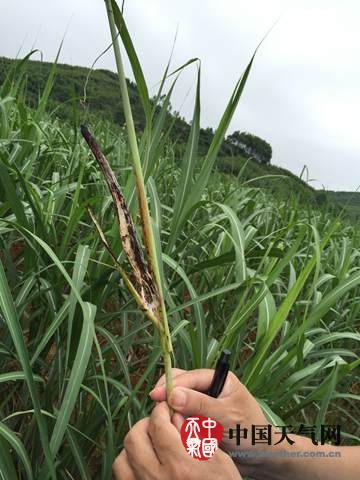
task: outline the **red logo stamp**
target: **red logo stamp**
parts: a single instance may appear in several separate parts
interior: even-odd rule
[[[207,460],[212,457],[221,442],[223,435],[223,426],[218,422],[208,417],[200,416],[194,416],[186,419],[183,423],[180,431],[182,442],[187,452],[194,458],[201,460]]]

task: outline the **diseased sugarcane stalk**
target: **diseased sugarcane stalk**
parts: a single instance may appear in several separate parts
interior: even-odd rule
[[[152,228],[143,174],[133,119],[124,70],[121,56],[111,0],[105,0],[118,74],[120,88],[127,128],[129,145],[132,159],[139,205],[144,244],[146,249],[148,260],[148,268],[145,275],[149,275],[153,282],[151,294],[156,296],[158,304],[155,308],[155,315],[157,319],[160,336],[163,355],[166,379],[166,384],[168,399],[172,388],[171,358],[172,350],[172,346],[165,305],[162,288],[159,268],[156,253],[154,236]]]
[[[142,249],[137,237],[134,225],[120,186],[106,158],[86,126],[81,126],[81,132],[101,169],[112,197],[119,225],[119,232],[124,251],[131,267],[135,281],[135,286],[126,273],[119,264],[99,224],[89,208],[89,212],[104,245],[112,257],[120,274],[140,307],[159,331],[165,369],[167,391],[169,395],[172,387],[171,360],[172,346],[167,321],[164,303],[161,291],[160,275],[157,281],[152,272],[151,266],[145,260]],[[147,213],[149,216],[149,209],[140,210],[141,218]],[[152,251],[147,249],[151,258]],[[155,256],[155,262],[157,268],[157,261]],[[144,240],[147,233],[144,232]]]

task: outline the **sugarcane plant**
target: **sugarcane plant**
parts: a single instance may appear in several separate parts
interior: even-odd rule
[[[119,184],[106,158],[86,126],[81,126],[81,131],[102,171],[111,194],[119,225],[119,234],[124,252],[132,269],[133,277],[129,277],[118,262],[101,228],[94,215],[88,207],[89,212],[104,245],[112,257],[122,277],[140,308],[152,322],[159,332],[165,371],[167,393],[169,397],[172,387],[171,361],[172,345],[162,287],[159,264],[156,250],[151,218],[148,204],[143,172],[136,135],[121,54],[119,46],[117,29],[114,18],[113,5],[118,8],[115,2],[105,0],[113,47],[118,73],[118,78],[126,123],[130,150],[135,180],[145,251],[143,251],[137,236],[133,220]]]
[[[92,210],[88,206],[88,211],[104,245],[114,261],[117,269],[141,309],[159,331],[164,361],[167,392],[170,393],[172,387],[171,362],[172,345],[170,336],[162,290],[151,222],[146,196],[146,192],[141,167],[134,167],[140,208],[140,212],[148,261],[146,259],[136,233],[135,226],[120,186],[105,156],[86,126],[82,124],[81,132],[89,146],[103,174],[112,197],[113,203],[119,226],[119,236],[125,253],[133,273],[132,279],[122,267],[113,251]]]
[[[162,120],[152,126],[154,115],[145,79],[121,10],[115,0],[105,0],[106,8],[117,69],[121,98],[127,130],[128,142],[134,175],[135,185],[126,185],[128,205],[108,162],[93,137],[85,126],[82,127],[82,133],[90,147],[104,175],[112,197],[120,228],[120,239],[124,252],[133,271],[133,278],[129,277],[111,252],[110,245],[93,213],[89,211],[105,247],[110,253],[118,270],[137,303],[158,330],[163,356],[168,397],[172,388],[171,365],[172,345],[164,299],[164,290],[160,276],[162,256],[160,243],[155,247],[154,230],[147,199],[145,180],[148,176],[154,161],[154,152],[159,141],[159,124],[163,121],[172,90],[177,80],[176,76],[162,106]],[[228,105],[221,119],[204,161],[195,181],[193,178],[196,164],[200,125],[200,65],[198,69],[198,75],[195,106],[191,130],[185,154],[173,209],[173,219],[166,247],[166,256],[171,253],[175,245],[175,239],[204,192],[227,129],[237,106],[248,77],[257,49],[243,74],[236,84]],[[141,140],[141,158],[134,124],[120,47],[119,37],[126,50],[135,78],[145,117],[145,128]],[[132,206],[134,189],[136,190],[145,250],[143,253],[130,213]],[[201,333],[199,342],[198,366],[205,366],[206,347],[203,325],[196,325],[197,330]],[[161,93],[166,79],[181,72],[184,68],[198,60],[193,58],[169,74],[169,63],[162,79],[157,99],[161,97]]]

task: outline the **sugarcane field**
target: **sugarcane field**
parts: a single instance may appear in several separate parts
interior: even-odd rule
[[[0,19],[0,480],[359,480],[360,474],[360,139],[357,126],[360,103],[359,2],[256,0],[190,2],[95,0],[3,1]]]

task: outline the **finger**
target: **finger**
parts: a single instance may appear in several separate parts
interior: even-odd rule
[[[209,388],[214,374],[214,370],[210,369],[196,369],[198,370],[183,371],[177,375],[173,378],[173,386],[181,386],[193,389],[200,391],[205,391]],[[166,394],[165,383],[159,384],[159,381],[157,385],[150,393],[151,398],[155,401],[164,401],[166,398]]]
[[[127,455],[125,449],[123,449],[115,460],[113,464],[113,470],[114,480],[136,480],[131,467],[129,463]]]
[[[149,433],[157,455],[163,465],[165,465],[174,460],[174,457],[181,457],[185,456],[187,460],[188,458],[187,454],[182,444],[179,433],[174,425],[170,422],[170,411],[166,402],[162,402],[155,406],[151,414],[150,419]]]
[[[176,413],[172,416],[171,420],[173,424],[180,433],[181,427],[182,425],[185,420],[185,419],[181,414],[177,413]]]
[[[166,392],[165,381],[165,375],[162,375],[156,384],[153,390],[149,392],[149,394],[153,401],[159,403],[159,402],[164,400],[164,398],[162,398],[163,394],[163,390],[164,391]],[[172,376],[173,380],[175,378],[182,373],[186,371],[182,369],[172,368]],[[152,392],[157,389],[160,387],[164,387],[162,388],[161,389],[161,394],[159,399],[157,399],[156,395],[156,393],[154,399],[152,396]]]
[[[214,373],[214,369],[196,369],[198,370],[186,371],[178,375],[174,378],[173,385],[174,387],[179,386],[184,387],[202,392],[207,392],[212,382]],[[234,393],[237,392],[248,397],[249,393],[244,385],[239,380],[231,370],[228,375],[219,398],[223,398],[229,396]],[[151,398],[156,401],[161,401],[166,400],[166,390],[164,386],[161,386],[151,391]]]
[[[224,411],[223,400],[219,398],[214,398],[200,392],[191,389],[180,387],[175,387],[172,391],[168,401],[170,406],[177,412],[186,417],[194,415],[207,416],[212,418],[218,420],[223,416]]]
[[[134,426],[126,436],[124,440],[124,445],[129,463],[136,474],[141,478],[145,477],[148,473],[157,472],[160,468],[160,462],[152,443],[149,433],[149,426],[150,422],[149,418],[145,418],[136,423]]]
[[[152,391],[157,388],[162,387],[160,386],[165,386],[165,374],[161,376],[156,383],[154,388]],[[173,379],[179,375],[180,374],[186,372],[186,370],[176,368],[172,368],[172,377]],[[151,392],[150,393],[151,395]]]

